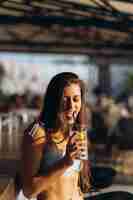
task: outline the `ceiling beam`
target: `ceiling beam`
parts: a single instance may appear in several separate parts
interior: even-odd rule
[[[66,48],[64,47],[71,48],[87,48],[99,50],[103,49],[114,50],[118,50],[125,51],[130,50],[128,51],[133,51],[133,42],[118,43],[110,41],[103,41],[99,42],[98,41],[82,42],[76,43],[69,42],[59,41],[53,42],[55,41],[50,42],[44,41],[36,42],[29,40],[13,40],[9,41],[5,40],[0,40],[0,44],[3,45],[10,45],[23,46],[23,45],[31,47],[53,47],[51,46],[59,48],[60,47]]]
[[[82,27],[80,26],[87,27],[95,27],[99,28],[108,29],[121,32],[125,32],[130,31],[127,29],[133,29],[133,20],[128,20],[127,22],[123,23],[123,21],[119,22],[117,21],[104,19],[100,19],[96,17],[84,18],[76,19],[70,18],[72,17],[56,16],[22,16],[24,17],[10,16],[0,15],[0,23],[1,25],[5,24],[10,25],[16,25],[21,23],[24,24],[30,24],[38,26],[45,26],[54,25],[56,24],[61,25],[65,27]]]
[[[131,0],[112,0],[111,1],[117,2],[121,2],[128,3],[126,2],[130,3],[133,3],[133,1]]]
[[[94,55],[96,54],[100,55],[104,55],[112,57],[117,56],[124,56],[124,57],[132,55],[133,57],[133,44],[130,45],[130,48],[129,48],[123,44],[116,45],[112,46],[110,42],[110,46],[109,47],[107,43],[106,46],[104,43],[100,44],[81,44],[73,45],[69,43],[68,44],[64,44],[60,42],[43,42],[40,43],[36,42],[27,42],[23,41],[19,42],[11,41],[13,42],[1,41],[0,42],[0,50],[9,50],[9,49],[13,51],[15,49],[21,49],[26,51],[37,52],[56,52],[54,53],[62,52],[67,53],[71,52],[76,53],[81,53]]]

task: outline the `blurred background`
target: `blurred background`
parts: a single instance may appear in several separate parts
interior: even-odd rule
[[[55,54],[24,53],[6,52],[0,52],[0,112],[1,142],[1,157],[5,157],[6,152],[8,154],[7,150],[8,146],[5,146],[5,143],[8,138],[5,141],[5,135],[9,135],[14,142],[14,134],[12,131],[13,128],[22,128],[22,121],[24,126],[31,122],[39,113],[42,107],[43,99],[47,85],[51,78],[56,74],[60,72],[66,71],[70,71],[75,72],[83,79],[86,85],[87,91],[87,101],[89,108],[91,112],[91,125],[93,129],[97,128],[92,126],[97,126],[95,118],[95,113],[99,108],[99,112],[104,112],[103,114],[109,114],[109,110],[112,105],[118,106],[121,113],[125,108],[128,113],[128,107],[130,107],[130,111],[132,110],[133,98],[132,94],[133,90],[133,70],[131,65],[127,63],[108,63],[107,60],[102,58],[97,60],[92,59],[89,55]],[[105,135],[101,133],[94,134],[98,139],[99,137],[101,143],[105,143],[106,137],[108,137],[108,133],[106,131]],[[3,133],[3,128],[5,129],[6,126],[10,126],[8,128],[9,133]],[[20,144],[17,140],[16,143],[19,149]],[[104,131],[99,128],[98,132]],[[115,121],[114,115],[112,119],[112,124],[114,119]],[[98,124],[102,123],[98,119]],[[10,123],[13,119],[13,124]],[[12,147],[15,148],[14,143]],[[93,118],[93,112],[94,114],[94,121]],[[20,136],[18,133],[18,139]],[[14,153],[16,154],[16,149]]]
[[[44,1],[30,0],[8,0],[0,2],[0,177],[7,177],[14,178],[19,167],[21,151],[21,144],[24,130],[39,114],[43,104],[43,99],[48,83],[53,76],[59,72],[68,71],[75,72],[84,80],[87,90],[87,104],[89,116],[89,121],[88,136],[91,141],[92,147],[89,155],[92,167],[97,167],[101,166],[110,168],[116,171],[116,175],[113,184],[126,185],[131,186],[133,182],[133,170],[132,172],[133,159],[133,77],[133,2],[129,0],[48,0]]]

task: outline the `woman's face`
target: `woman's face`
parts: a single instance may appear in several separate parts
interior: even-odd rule
[[[68,124],[69,125],[70,125],[74,123],[81,108],[81,90],[79,85],[75,83],[73,83],[69,86],[67,86],[64,88],[63,97],[63,116],[64,122]]]

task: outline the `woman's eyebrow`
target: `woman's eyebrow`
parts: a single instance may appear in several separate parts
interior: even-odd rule
[[[72,95],[75,97],[80,97],[82,95],[79,94],[77,95]],[[71,97],[71,95],[65,95],[64,98],[67,97]]]
[[[80,97],[81,95],[79,93],[78,95],[74,95],[74,97]]]

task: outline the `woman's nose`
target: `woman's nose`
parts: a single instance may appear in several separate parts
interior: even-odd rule
[[[68,103],[68,109],[72,109],[74,106],[74,102],[70,99]]]

